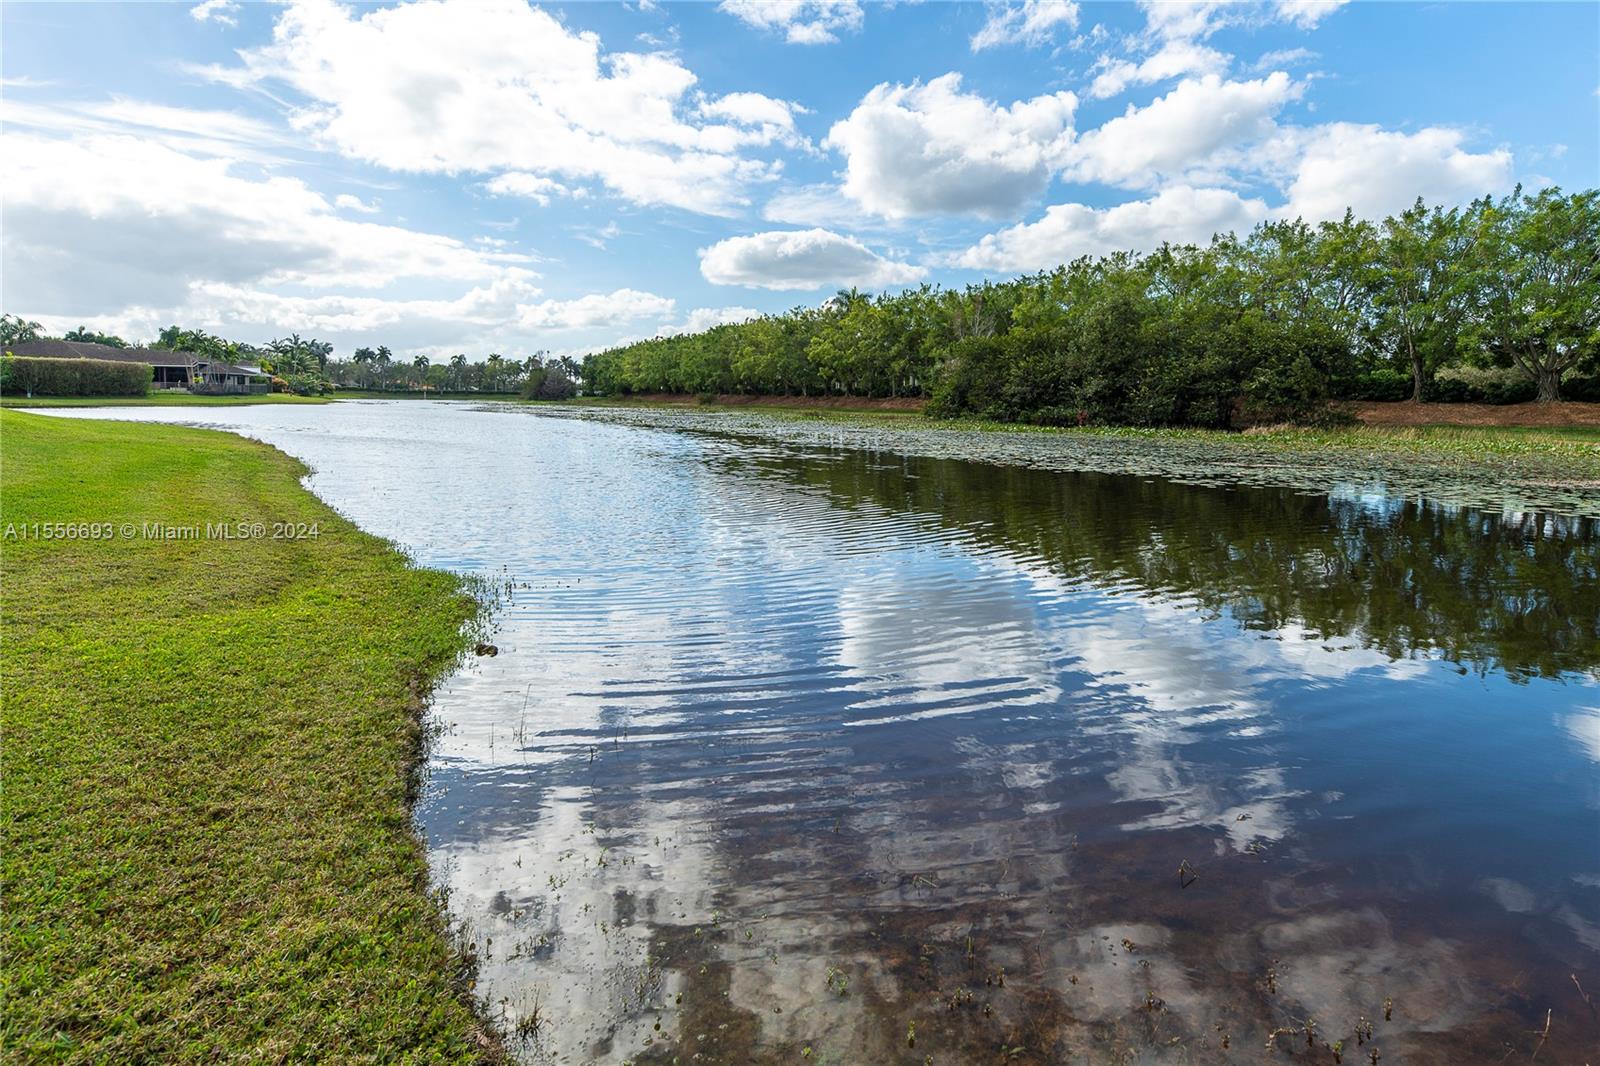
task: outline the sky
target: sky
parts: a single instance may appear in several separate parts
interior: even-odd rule
[[[256,344],[293,332],[334,342],[337,355],[383,343],[402,356],[570,354],[822,301],[841,287],[959,286],[1053,267],[1083,254],[1196,241],[1275,218],[1384,217],[1420,197],[1447,204],[1524,187],[1594,188],[1600,175],[1600,3],[1180,2],[863,3],[841,0],[529,4],[521,0],[426,0],[396,5],[237,3],[26,4],[0,5],[0,308],[59,331],[81,324],[141,340],[174,322]]]

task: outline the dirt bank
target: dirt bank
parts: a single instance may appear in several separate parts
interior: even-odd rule
[[[1575,402],[1533,403],[1498,405],[1455,403],[1362,402],[1342,405],[1363,424],[1411,426],[1435,425],[1502,427],[1537,427],[1600,426],[1600,404]]]

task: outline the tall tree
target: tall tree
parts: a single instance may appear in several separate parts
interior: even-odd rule
[[[1374,325],[1377,336],[1408,366],[1412,377],[1411,403],[1421,403],[1432,372],[1453,356],[1460,312],[1458,268],[1461,222],[1458,211],[1429,210],[1419,198],[1411,208],[1382,222],[1374,263]]]
[[[1465,257],[1465,287],[1471,302],[1468,332],[1494,357],[1511,363],[1535,382],[1538,402],[1558,401],[1563,373],[1600,355],[1600,191],[1590,190],[1564,196],[1558,188],[1548,188],[1530,197],[1519,188],[1498,202],[1487,198],[1474,204],[1470,224],[1472,239]]]

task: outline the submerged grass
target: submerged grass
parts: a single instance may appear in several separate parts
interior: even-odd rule
[[[326,398],[300,396],[282,393],[226,395],[201,395],[175,389],[153,391],[144,396],[112,396],[29,397],[13,395],[0,396],[0,408],[102,407],[111,406],[185,407],[192,406],[231,406],[265,404],[320,404],[329,402]]]
[[[1300,450],[1304,449],[1375,450],[1460,455],[1466,457],[1502,454],[1555,454],[1600,464],[1593,445],[1600,444],[1600,426],[1548,427],[1372,426],[1304,427],[1284,424],[1256,428],[1242,432],[1178,427],[1085,426],[1065,427],[994,421],[975,418],[935,419],[916,411],[769,405],[756,406],[644,402],[624,399],[580,398],[564,405],[622,409],[655,408],[760,415],[805,422],[818,421],[904,429],[945,429],[1008,433],[1201,442],[1242,449]]]
[[[1159,478],[1184,484],[1287,488],[1311,494],[1359,497],[1421,498],[1444,504],[1519,513],[1542,512],[1569,517],[1600,517],[1600,434],[1579,428],[1531,429],[1354,426],[1333,428],[1265,427],[1240,433],[1197,429],[1112,427],[1055,428],[967,420],[936,420],[912,413],[609,403],[602,405],[555,405],[561,414],[625,424],[708,432],[730,437],[781,441],[801,447],[860,450],[934,459],[960,459],[994,465]]]
[[[460,655],[476,606],[453,575],[416,568],[388,544],[357,529],[299,486],[303,466],[266,446],[226,434],[173,427],[70,420],[0,411],[0,529],[14,527],[0,545],[2,789],[0,796],[3,896],[0,1046],[13,1061],[475,1061],[496,1055],[472,1008],[468,968],[452,947],[408,808],[422,742],[419,710],[429,682]],[[16,533],[31,522],[188,523],[315,523],[315,539],[41,540]]]

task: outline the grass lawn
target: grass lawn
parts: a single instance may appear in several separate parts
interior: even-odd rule
[[[26,397],[11,395],[0,397],[0,408],[27,408],[113,406],[223,406],[284,403],[317,404],[330,402],[323,398],[274,393],[246,395],[199,395],[176,389],[154,390],[142,397],[125,396],[111,397]]]
[[[452,949],[409,815],[410,772],[420,751],[419,697],[461,651],[474,604],[453,575],[414,568],[392,547],[345,522],[298,484],[301,465],[268,447],[220,432],[0,412],[0,529],[38,522],[315,522],[315,539],[46,541],[13,534],[0,541],[0,728],[0,843],[3,898],[0,1045],[13,1062],[116,1062],[282,1061],[465,1062],[494,1056],[472,1010],[464,965]]]

